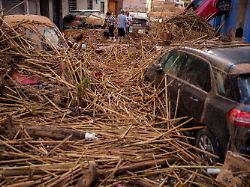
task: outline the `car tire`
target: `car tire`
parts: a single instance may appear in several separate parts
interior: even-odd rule
[[[229,0],[219,0],[216,6],[219,11],[219,14],[229,13],[231,9],[231,1]]]
[[[212,154],[219,156],[219,144],[218,142],[211,132],[207,129],[203,129],[197,132],[195,143],[196,141],[196,147],[204,151],[206,151]],[[197,151],[197,154],[211,165],[216,164],[219,160],[218,158],[214,157],[213,156],[200,151]]]

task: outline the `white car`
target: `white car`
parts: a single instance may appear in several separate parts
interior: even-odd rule
[[[175,6],[178,7],[185,7],[185,5],[184,1],[180,0],[174,0]]]
[[[135,12],[129,12],[129,14],[132,18],[132,24],[133,32],[143,33],[147,32],[147,31],[149,28],[149,18],[147,13]]]

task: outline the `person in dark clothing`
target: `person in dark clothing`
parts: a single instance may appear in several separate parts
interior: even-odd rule
[[[109,30],[109,37],[111,41],[113,39],[115,41],[114,31],[115,29],[115,19],[113,15],[111,14],[113,13],[107,12],[106,17],[107,15],[107,22]]]

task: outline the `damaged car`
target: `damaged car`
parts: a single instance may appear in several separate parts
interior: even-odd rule
[[[105,24],[105,20],[106,16],[101,11],[97,10],[91,10],[88,9],[84,10],[74,10],[70,11],[70,13],[63,18],[63,21],[64,29],[73,29],[90,28],[103,28]]]
[[[41,16],[35,15],[10,15],[3,17],[3,26],[11,28],[15,30],[19,33],[25,36],[30,42],[30,48],[41,50],[50,51],[54,49],[59,49],[68,48],[68,46],[60,31],[57,27],[49,18]],[[22,74],[12,66],[15,63],[12,63],[11,67],[9,71],[6,75],[10,76],[10,78],[18,84],[23,85],[29,85],[38,84],[39,80],[36,78],[27,76]],[[3,74],[1,77],[3,78]]]
[[[147,13],[137,12],[129,12],[129,14],[132,18],[132,29],[133,31],[131,32],[138,33],[147,33],[149,29],[149,18]]]
[[[214,47],[207,49],[197,49],[186,47],[178,47],[166,53],[154,64],[149,67],[145,74],[145,80],[150,82],[161,89],[167,89],[168,98],[173,106],[178,109],[177,113],[181,116],[188,116],[194,120],[186,126],[191,127],[206,127],[199,130],[194,131],[195,141],[196,146],[206,152],[200,152],[201,156],[210,163],[214,163],[216,159],[210,155],[213,154],[217,155],[222,159],[228,149],[249,155],[250,153],[250,47],[244,44],[227,47]]]

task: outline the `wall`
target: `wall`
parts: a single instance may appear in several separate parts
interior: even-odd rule
[[[218,17],[214,19],[214,26],[216,27],[220,26],[218,25],[223,25],[220,31],[224,36],[231,36],[235,34],[237,28],[242,27],[243,29],[243,36],[242,40],[246,41],[246,42],[250,43],[250,0],[231,0],[232,6],[232,8],[229,14],[227,15],[225,15],[220,18]],[[216,22],[216,26],[215,25]]]
[[[0,0],[0,16],[4,15],[3,14],[3,10],[1,9],[3,9],[2,5],[2,1]]]
[[[77,9],[80,9],[78,10],[83,9],[87,9],[87,0],[82,1],[84,0],[77,0]]]
[[[151,0],[123,0],[123,9],[126,11],[143,12],[149,12],[151,9]]]
[[[69,12],[69,7],[68,0],[62,0],[62,17],[66,16]],[[78,3],[78,2],[77,1],[77,3]]]
[[[245,21],[246,17],[246,13],[248,0],[241,0],[238,6],[238,13],[236,21],[236,28],[239,28],[237,27],[242,26],[243,28]]]
[[[246,42],[250,43],[250,0],[248,0],[246,14],[246,18],[244,28],[243,38],[244,38]]]
[[[5,0],[0,0],[2,7],[4,10],[3,14],[24,14],[25,12],[25,6],[27,2],[27,0],[11,0],[13,1]],[[16,6],[17,5],[19,6]]]
[[[108,10],[108,0],[93,0],[93,9],[96,10],[100,10],[100,2],[104,2],[105,4],[105,10],[104,12],[105,14]],[[83,9],[87,9],[87,0],[83,1],[84,0],[77,0],[77,9],[79,10]]]
[[[26,12],[29,14],[33,14],[40,15],[40,4],[38,0],[28,0],[27,3],[28,6],[26,7],[28,8]]]

